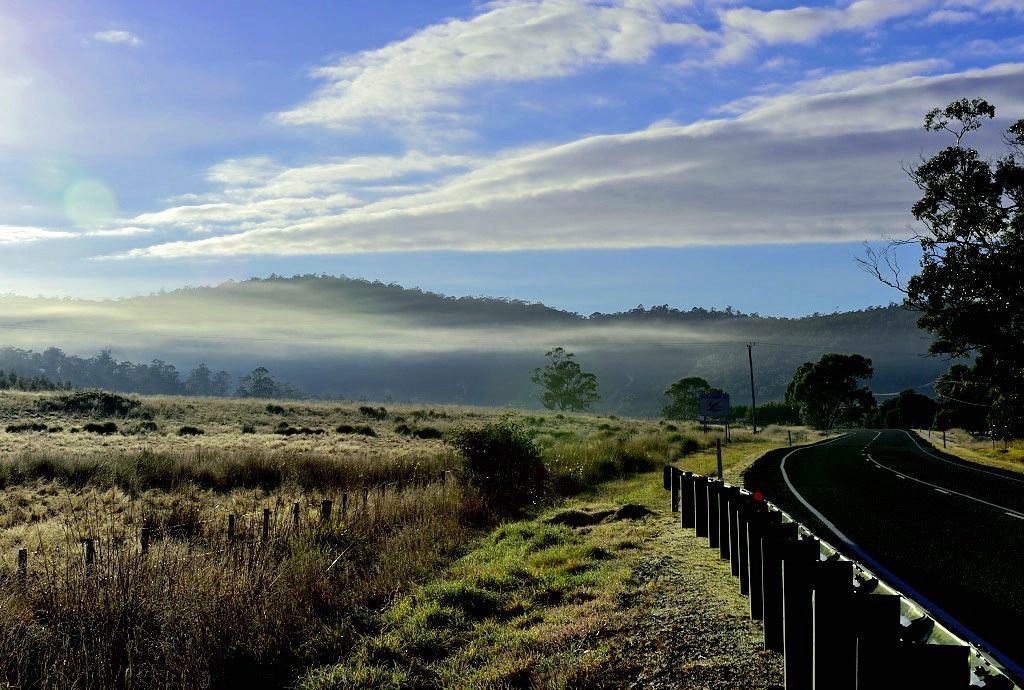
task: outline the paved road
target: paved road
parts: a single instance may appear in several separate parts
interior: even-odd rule
[[[1024,675],[1024,476],[963,463],[934,449],[905,431],[857,431],[827,443],[775,453],[758,462],[745,476],[747,488],[762,490],[768,498],[841,550],[864,552],[917,594],[952,617],[976,640],[1014,667],[1017,675]]]

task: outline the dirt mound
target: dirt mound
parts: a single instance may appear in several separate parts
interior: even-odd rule
[[[642,505],[634,504],[626,504],[616,511],[612,519],[617,521],[624,520],[638,520],[654,513]]]
[[[628,504],[616,509],[611,509],[592,507],[585,507],[581,509],[569,509],[558,513],[546,521],[549,524],[565,525],[569,527],[578,528],[596,525],[603,522],[627,520],[638,520],[654,513],[644,506],[636,504]]]
[[[562,511],[547,520],[547,524],[558,524],[576,528],[596,525],[602,522],[607,518],[615,514],[616,511],[608,509],[603,510],[589,509],[573,509]]]

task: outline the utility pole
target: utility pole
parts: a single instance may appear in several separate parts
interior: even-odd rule
[[[754,381],[752,358],[752,347],[756,344],[753,342],[747,343],[748,353],[748,358],[750,369],[751,399],[751,415],[752,431],[755,435],[757,432],[755,412],[756,407]]]

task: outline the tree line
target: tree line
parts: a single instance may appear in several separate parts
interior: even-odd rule
[[[157,358],[147,364],[115,359],[108,348],[89,358],[65,354],[60,348],[50,347],[41,352],[10,347],[0,348],[0,389],[39,390],[54,390],[76,388],[96,388],[118,392],[130,392],[149,395],[183,395],[190,396],[304,399],[309,397],[305,392],[286,382],[277,381],[266,367],[259,367],[236,380],[227,370],[213,371],[204,362],[183,375],[175,366]]]

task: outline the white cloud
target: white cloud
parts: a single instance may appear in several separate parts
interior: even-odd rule
[[[154,228],[150,227],[123,227],[119,228],[111,228],[88,231],[82,234],[92,237],[132,237],[150,234],[154,233]]]
[[[141,214],[124,222],[133,226],[154,227],[181,227],[191,232],[214,233],[233,227],[235,231],[263,227],[280,228],[303,220],[337,212],[342,209],[366,204],[354,195],[364,193],[372,198],[423,189],[421,185],[402,184],[394,185],[367,184],[472,168],[479,163],[471,157],[449,155],[431,156],[416,151],[398,157],[367,156],[333,160],[294,168],[289,168],[263,156],[228,160],[211,167],[207,172],[206,179],[224,186],[218,193],[178,197],[178,201],[206,202],[181,205],[154,212]]]
[[[871,30],[887,21],[908,16],[935,6],[937,0],[857,0],[843,8],[802,6],[788,9],[763,10],[746,7],[723,10],[719,13],[722,29],[719,48],[713,61],[719,64],[731,64],[746,58],[757,45],[798,44],[811,44],[825,35],[840,31],[860,31]]]
[[[900,233],[910,221],[909,209],[916,192],[901,169],[901,161],[915,158],[921,149],[944,144],[923,134],[921,123],[925,111],[968,93],[978,94],[1010,110],[1024,110],[1024,65],[1009,65],[964,74],[895,78],[912,70],[896,64],[887,72],[893,80],[883,84],[884,68],[853,75],[832,75],[800,86],[808,93],[783,94],[756,104],[736,118],[657,128],[629,134],[591,137],[559,146],[506,152],[463,172],[440,178],[426,191],[389,197],[278,227],[265,226],[195,241],[179,241],[131,251],[120,257],[207,257],[212,256],[330,254],[432,250],[489,251],[594,247],[607,248],[864,240]],[[828,83],[838,90],[818,93]]]
[[[505,0],[485,4],[483,12],[468,20],[455,19],[423,29],[406,40],[344,58],[312,73],[327,83],[305,104],[277,116],[279,122],[287,124],[314,124],[340,128],[379,120],[415,125],[434,121],[458,127],[463,90],[472,85],[495,81],[511,82],[572,75],[595,65],[614,63],[641,63],[647,61],[658,46],[669,44],[702,43],[707,33],[695,24],[672,23],[662,13],[682,3],[647,0]]]
[[[845,92],[861,88],[891,84],[900,80],[934,73],[950,67],[950,63],[942,59],[929,59],[925,60],[888,64],[876,67],[824,74],[812,73],[808,79],[784,86],[776,85],[774,90],[781,92],[781,96],[767,93],[738,99],[719,108],[719,112],[736,114],[749,113],[759,108],[812,95]]]
[[[1015,38],[997,41],[988,39],[971,41],[967,43],[962,47],[960,52],[968,55],[985,56],[1003,56],[1018,55],[1024,52],[1024,36],[1019,36]]]
[[[103,42],[114,44],[123,44],[137,46],[142,45],[142,40],[136,35],[130,32],[121,30],[109,30],[93,33],[93,39]]]
[[[947,10],[945,9],[936,11],[930,14],[925,21],[926,24],[961,24],[976,21],[977,15],[973,12],[961,10]]]
[[[0,245],[23,244],[42,240],[61,239],[75,237],[75,233],[63,231],[59,231],[35,227],[0,225]]]
[[[952,8],[962,8],[973,9],[985,13],[991,13],[1008,12],[1017,14],[1024,13],[1024,4],[1019,0],[946,0],[945,6]]]

